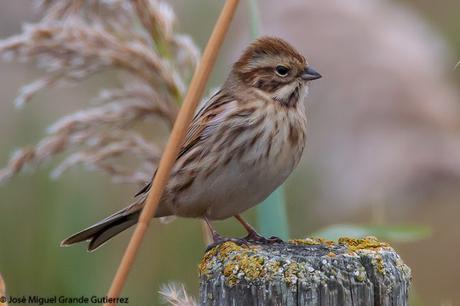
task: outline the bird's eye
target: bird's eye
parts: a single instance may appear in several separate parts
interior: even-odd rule
[[[286,67],[282,65],[278,65],[275,69],[277,75],[278,75],[282,77],[283,77],[287,76],[289,72],[289,68]]]

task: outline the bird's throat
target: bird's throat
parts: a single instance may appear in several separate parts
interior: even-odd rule
[[[272,94],[272,99],[287,107],[292,107],[296,106],[304,91],[302,85],[296,82],[292,82],[294,83],[287,84],[276,91]]]

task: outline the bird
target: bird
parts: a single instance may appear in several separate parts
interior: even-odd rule
[[[200,104],[190,124],[155,214],[155,218],[174,216],[204,219],[215,243],[226,240],[213,227],[211,222],[235,217],[248,232],[247,241],[266,242],[270,240],[258,234],[254,228],[241,217],[241,213],[261,202],[283,183],[300,161],[306,144],[307,121],[304,100],[311,82],[322,77],[293,46],[281,38],[264,36],[251,43],[233,65],[227,79],[216,93]],[[136,194],[132,204],[97,223],[65,239],[60,245],[65,246],[89,240],[88,251],[95,250],[111,238],[137,223],[154,178],[155,173],[152,180]]]

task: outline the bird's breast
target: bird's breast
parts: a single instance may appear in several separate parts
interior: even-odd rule
[[[253,108],[253,113],[243,112],[244,116],[232,116],[232,118],[223,118],[226,123],[215,128],[212,134],[202,146],[207,149],[193,170],[193,177],[184,174],[175,178],[180,187],[173,193],[175,197],[174,209],[176,214],[184,216],[197,216],[204,214],[211,219],[224,219],[244,211],[262,201],[287,178],[299,161],[305,144],[305,115],[300,111],[276,109],[274,106],[264,108]]]
[[[219,173],[212,177],[209,183],[217,189],[213,192],[220,194],[218,203],[212,203],[207,211],[209,219],[223,219],[246,210],[262,201],[281,184],[286,180],[298,163],[302,154],[305,144],[305,114],[294,113],[268,112],[265,119],[259,122],[257,126],[253,126],[235,141],[235,145],[230,147],[221,164]]]
[[[305,146],[306,122],[306,118],[302,109],[290,108],[280,106],[267,109],[264,118],[259,127],[253,129],[263,131],[258,133],[257,146],[253,146],[248,152],[246,161],[248,162],[261,160],[273,167],[279,166],[280,170],[292,168],[297,164]]]

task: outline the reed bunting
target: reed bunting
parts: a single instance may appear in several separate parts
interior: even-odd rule
[[[228,78],[220,90],[199,107],[187,132],[184,142],[172,171],[170,179],[154,217],[177,216],[205,219],[216,243],[224,239],[213,228],[209,220],[219,220],[234,217],[243,225],[248,232],[247,240],[264,241],[268,240],[256,233],[253,227],[243,220],[239,214],[264,200],[287,178],[299,162],[305,146],[306,120],[303,98],[308,89],[309,82],[322,77],[307,62],[303,56],[286,42],[278,38],[264,37],[252,43],[233,66]],[[139,216],[152,183],[152,181],[136,194],[134,203],[90,227],[64,240],[61,245],[69,245],[83,241],[89,241],[88,250],[92,251],[117,234],[137,223]]]

